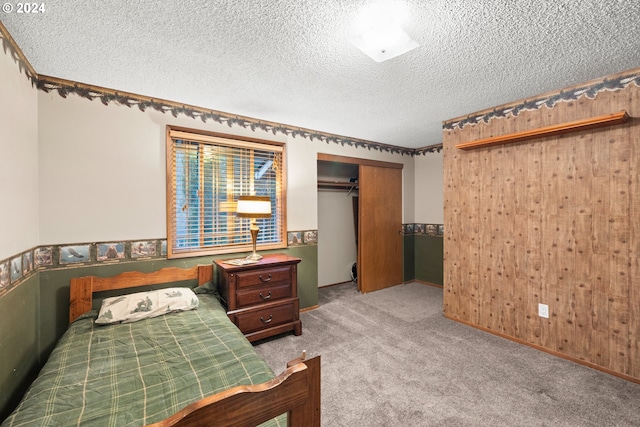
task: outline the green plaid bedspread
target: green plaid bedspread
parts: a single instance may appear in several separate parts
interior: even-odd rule
[[[2,427],[15,426],[94,426],[107,427],[142,426],[159,421],[177,412],[192,402],[237,385],[262,383],[274,377],[273,373],[237,328],[230,321],[214,295],[200,294],[200,309],[166,315],[133,323],[104,326],[95,325],[92,318],[84,318],[73,323],[57,345],[38,377],[31,386],[16,410],[3,422]],[[286,426],[286,415],[264,425]]]

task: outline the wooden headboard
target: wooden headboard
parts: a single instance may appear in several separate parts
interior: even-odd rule
[[[81,315],[92,309],[93,293],[111,290],[125,289],[151,285],[193,280],[197,280],[198,286],[212,280],[213,274],[212,264],[207,265],[197,265],[186,269],[174,267],[164,268],[155,272],[145,273],[136,271],[126,272],[110,277],[85,276],[71,279],[70,288],[69,323],[71,323]]]

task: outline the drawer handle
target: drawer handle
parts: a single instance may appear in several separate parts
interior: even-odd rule
[[[259,279],[263,282],[270,282],[271,280],[271,274],[268,274],[268,278],[267,279],[263,279],[262,275],[259,275]]]
[[[269,323],[273,320],[273,316],[271,314],[267,320],[265,320],[261,315],[260,319],[264,324],[268,324]]]
[[[269,294],[265,296],[264,297],[262,293],[259,293],[259,297],[263,300],[267,300],[271,298],[272,294],[270,290],[268,293]]]

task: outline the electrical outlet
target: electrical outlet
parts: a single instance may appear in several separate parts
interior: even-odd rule
[[[540,317],[547,318],[549,318],[549,308],[547,304],[543,304],[539,303],[538,312]]]

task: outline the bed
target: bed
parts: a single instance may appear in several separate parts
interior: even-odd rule
[[[309,359],[304,355],[289,362],[280,375],[275,376],[244,336],[228,318],[211,285],[212,265],[204,265],[185,269],[170,267],[151,273],[129,272],[108,278],[92,276],[72,279],[70,289],[69,328],[56,346],[49,359],[17,408],[3,423],[2,427],[30,425],[47,426],[82,425],[115,426],[254,426],[258,425],[311,427],[320,425],[320,356]],[[195,281],[198,309],[174,312],[130,323],[96,324],[98,314],[92,309],[95,294],[107,291],[125,294],[149,289],[149,285],[177,284],[183,290]]]

